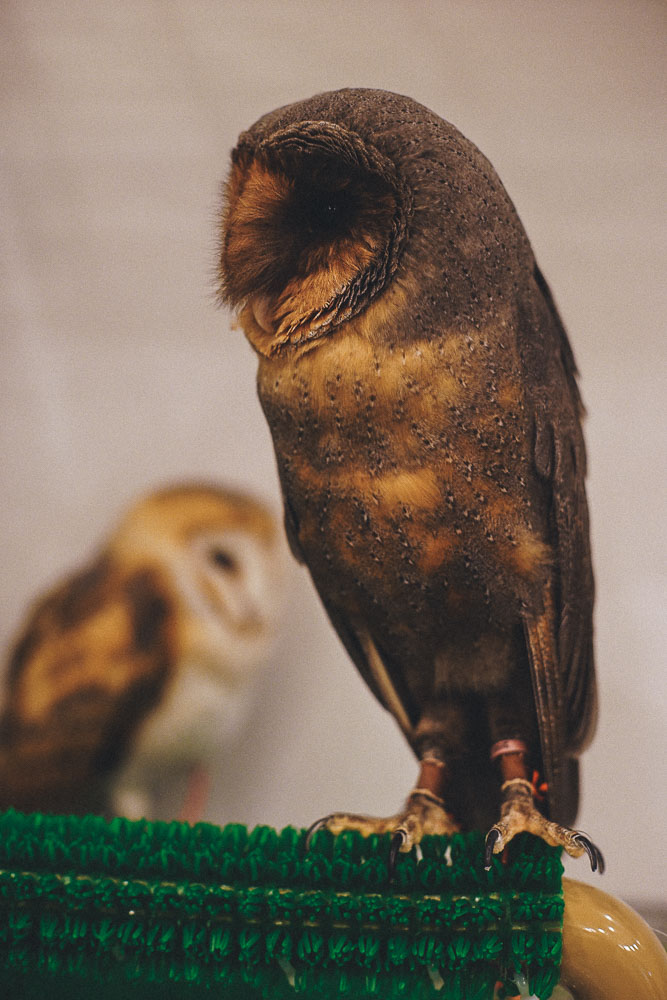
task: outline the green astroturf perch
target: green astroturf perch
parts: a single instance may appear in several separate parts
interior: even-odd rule
[[[304,833],[288,827],[279,833],[270,828],[155,823],[10,813],[0,816],[0,964],[3,988],[26,1000],[85,1000],[93,988],[95,1000],[173,1000],[220,996],[250,1000],[304,997],[391,1000],[490,1000],[500,980],[512,996],[514,974],[526,971],[532,992],[542,1000],[549,998],[559,975],[563,905],[559,851],[532,837],[520,838],[507,865],[495,858],[489,871],[483,870],[483,833],[424,838],[420,863],[413,854],[399,856],[392,882],[388,882],[388,836],[320,832],[306,852]]]

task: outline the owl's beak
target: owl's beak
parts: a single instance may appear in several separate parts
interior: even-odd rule
[[[270,334],[274,333],[271,306],[271,301],[267,296],[257,295],[250,299],[249,304],[255,321],[266,333]]]
[[[268,622],[261,604],[248,593],[237,595],[233,609],[228,609],[231,613],[235,627],[239,632],[250,636],[260,634],[266,630]]]

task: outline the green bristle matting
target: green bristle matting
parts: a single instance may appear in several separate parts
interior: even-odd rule
[[[528,974],[531,991],[542,1000],[549,998],[559,976],[563,903],[559,851],[530,836],[516,838],[506,863],[495,857],[490,872],[483,869],[483,836],[477,833],[424,839],[421,857],[400,854],[392,883],[388,879],[389,836],[318,833],[307,852],[303,830],[184,824],[20,814],[11,810],[0,818],[0,983],[21,997],[124,998],[191,1000],[216,996],[252,1000],[302,997],[392,1000],[491,1000],[497,980],[508,984],[521,969]]]

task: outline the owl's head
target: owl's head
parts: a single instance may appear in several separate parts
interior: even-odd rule
[[[286,121],[269,115],[241,137],[232,155],[232,166],[225,190],[220,268],[222,299],[240,310],[243,327],[257,351],[271,356],[289,343],[302,344],[317,338],[337,324],[354,316],[383,288],[396,269],[410,209],[410,194],[393,161],[352,127],[336,120],[301,118],[301,114],[318,111],[317,105],[294,106]]]
[[[386,296],[378,311],[402,332],[408,327],[425,335],[443,323],[452,328],[491,321],[516,296],[518,287],[533,280],[534,260],[525,234],[507,193],[489,161],[455,127],[410,98],[384,91],[360,88],[324,93],[268,113],[239,137],[225,189],[219,271],[221,300],[238,310],[242,329],[257,352],[271,358],[294,346],[304,351],[357,315],[392,286],[396,296]]]
[[[143,498],[126,513],[108,548],[116,563],[128,568],[150,568],[156,570],[169,589],[177,617],[176,630],[180,656],[223,661],[241,670],[262,658],[274,635],[278,618],[284,570],[283,541],[272,513],[262,504],[247,494],[196,483],[168,487]]]

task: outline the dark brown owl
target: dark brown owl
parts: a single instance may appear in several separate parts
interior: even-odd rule
[[[258,393],[274,439],[290,546],[308,568],[333,625],[368,685],[397,721],[422,765],[419,780],[402,811],[387,821],[336,813],[319,822],[333,830],[394,831],[392,858],[427,834],[464,827],[488,829],[487,862],[518,832],[529,831],[602,869],[602,855],[586,837],[570,829],[578,806],[578,755],[593,732],[596,710],[592,639],[593,589],[584,480],[585,458],[575,364],[563,325],[513,205],[490,163],[455,128],[409,98],[375,90],[345,89],[284,107],[263,117],[238,140],[225,193],[220,266],[222,300],[238,309],[241,326],[259,356]],[[536,806],[535,770],[547,784],[546,799]]]

